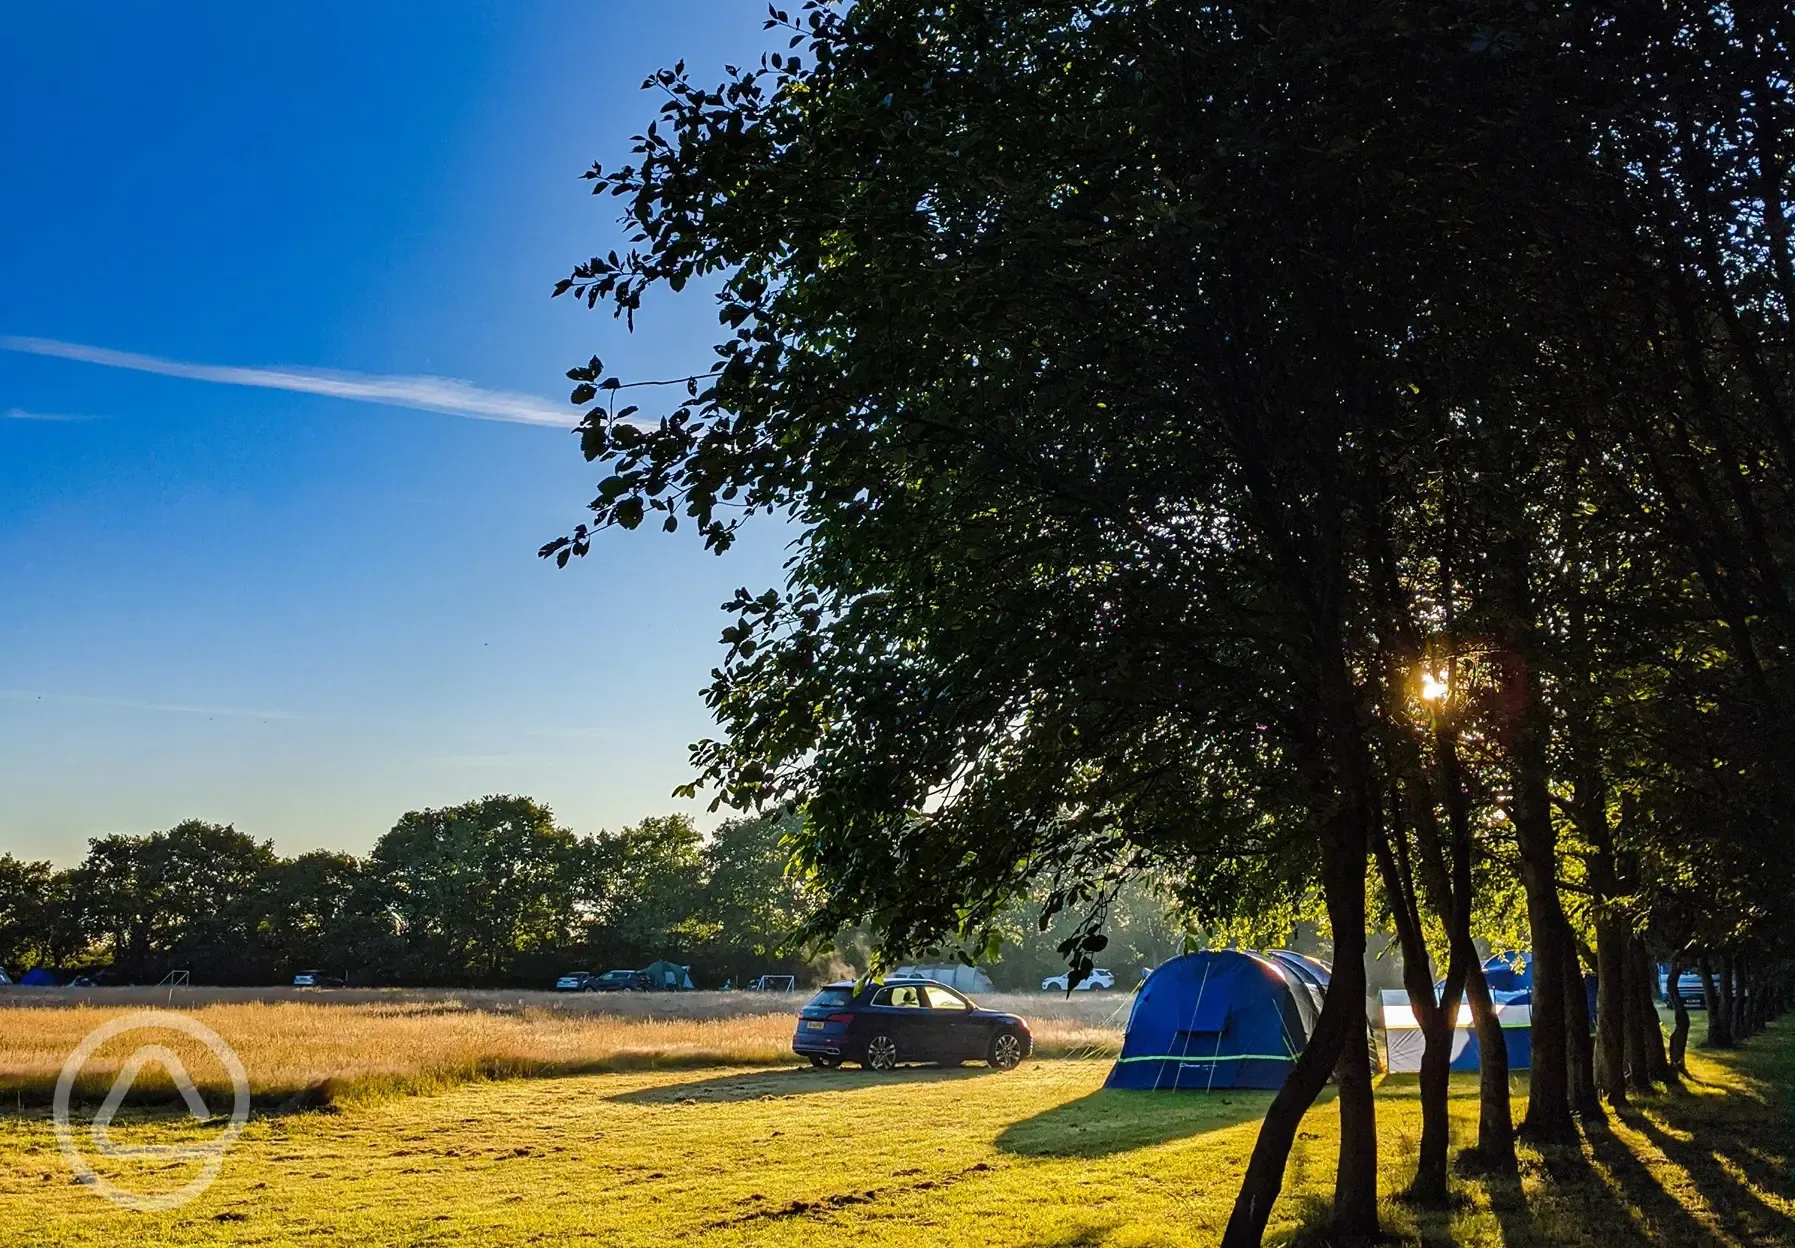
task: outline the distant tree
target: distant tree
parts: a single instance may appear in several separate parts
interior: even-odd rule
[[[74,905],[68,872],[58,872],[51,863],[22,861],[9,854],[0,854],[0,965],[17,971],[37,966],[59,966],[84,950],[86,943],[78,910]]]
[[[606,951],[607,957],[640,963],[687,953],[703,940],[703,839],[688,815],[678,814],[647,818],[616,833],[603,832],[581,844],[578,901],[587,947]]]
[[[800,822],[796,815],[725,820],[707,840],[702,851],[704,883],[701,914],[709,959],[739,982],[750,973],[802,968],[803,960],[795,943],[817,901],[788,868],[794,847],[793,839]]]
[[[427,982],[499,982],[525,954],[565,946],[570,942],[580,847],[572,833],[555,825],[551,810],[527,797],[490,796],[455,807],[406,813],[377,843],[365,868],[390,911],[405,951],[400,973]]]
[[[228,826],[189,819],[168,830],[140,837],[112,836],[92,840],[86,860],[71,876],[71,885],[82,901],[89,930],[103,943],[118,968],[133,978],[155,978],[172,969],[189,970],[196,981],[219,983],[263,982],[271,975],[273,958],[263,928],[278,858],[269,842],[258,842]]]
[[[403,962],[390,911],[382,904],[380,891],[361,860],[347,853],[316,850],[279,863],[271,885],[266,934],[282,974],[315,968],[348,975],[354,982],[365,983],[390,978]]]

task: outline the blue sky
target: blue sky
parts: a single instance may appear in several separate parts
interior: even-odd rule
[[[614,534],[563,573],[533,557],[536,547],[580,519],[596,479],[567,432],[538,420],[565,402],[564,369],[596,352],[621,374],[664,376],[704,367],[717,322],[705,296],[664,297],[638,319],[637,332],[547,293],[575,260],[619,244],[612,200],[591,198],[577,175],[595,159],[616,162],[659,103],[637,88],[646,73],[680,58],[705,70],[758,55],[764,6],[741,0],[261,5],[233,3],[6,6],[0,28],[0,348],[0,851],[72,862],[92,835],[160,829],[188,816],[232,823],[290,853],[322,845],[363,851],[405,810],[499,792],[531,793],[585,832],[692,805],[668,796],[688,775],[685,745],[712,728],[698,695],[719,656],[720,604],[737,585],[775,584],[785,535],[769,527],[718,560],[687,534]],[[441,390],[393,378],[456,378],[513,420],[479,419],[315,392]],[[259,386],[223,384],[216,369],[274,370]]]

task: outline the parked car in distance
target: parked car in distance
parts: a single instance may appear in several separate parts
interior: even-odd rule
[[[870,1070],[889,1071],[904,1062],[938,1062],[954,1066],[969,1060],[982,1060],[995,1069],[1009,1071],[1032,1053],[1032,1039],[1025,1021],[1017,1015],[982,1009],[960,992],[934,981],[912,979],[868,985],[858,990],[852,980],[825,985],[800,1012],[792,1043],[794,1052],[809,1059],[814,1066],[832,1068],[851,1060]]]
[[[333,976],[318,970],[299,971],[293,978],[292,987],[340,988],[344,986],[344,981],[341,977]]]
[[[1109,969],[1093,968],[1089,974],[1077,984],[1074,990],[1081,991],[1106,990],[1113,989],[1115,985],[1114,975]],[[1041,991],[1049,991],[1068,992],[1070,972],[1063,972],[1058,975],[1045,978],[1041,981]]]
[[[554,986],[554,991],[584,991],[588,981],[596,977],[593,972],[581,970],[564,973],[557,980]]]
[[[593,992],[636,991],[648,988],[647,978],[642,972],[631,969],[614,969],[599,975],[589,975],[582,986],[582,991]]]
[[[1686,1007],[1705,1008],[1705,998],[1701,976],[1698,971],[1690,969],[1680,972],[1676,986],[1677,995],[1681,997]],[[1668,975],[1668,968],[1660,968],[1658,979],[1660,999],[1669,1004],[1671,999],[1667,983]]]

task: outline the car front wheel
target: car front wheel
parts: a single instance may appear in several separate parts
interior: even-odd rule
[[[1002,1071],[1012,1070],[1023,1060],[1024,1047],[1021,1037],[1013,1030],[1004,1030],[997,1033],[992,1039],[987,1057],[988,1064],[993,1068]]]
[[[898,1062],[898,1048],[892,1037],[884,1033],[876,1033],[867,1041],[864,1058],[862,1064],[866,1069],[883,1072],[894,1070]]]

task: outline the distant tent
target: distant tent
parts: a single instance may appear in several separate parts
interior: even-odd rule
[[[1388,1069],[1391,1073],[1419,1073],[1425,1038],[1405,990],[1385,990],[1380,994]],[[1530,1067],[1531,990],[1493,990],[1491,994],[1494,1010],[1505,1040],[1510,1071]],[[1461,999],[1452,1042],[1450,1070],[1466,1072],[1479,1070],[1479,1047],[1469,1005]]]
[[[931,979],[967,993],[989,993],[995,991],[993,983],[983,969],[959,963],[930,963],[899,966],[886,979],[917,978]]]
[[[18,981],[19,985],[32,986],[58,986],[59,982],[54,974],[43,968],[36,968],[24,974]]]
[[[1182,955],[1157,968],[1139,991],[1128,1023],[1122,1051],[1105,1084],[1117,1088],[1202,1090],[1236,1088],[1280,1088],[1310,1036],[1319,1010],[1306,982],[1290,965],[1275,957],[1229,950],[1214,950]]]
[[[692,990],[695,986],[689,974],[689,967],[662,960],[650,964],[642,970],[641,974],[648,976],[648,985],[651,990]]]
[[[1485,979],[1492,992],[1530,991],[1532,987],[1532,973],[1533,955],[1527,951],[1503,951],[1492,954],[1483,964]]]

